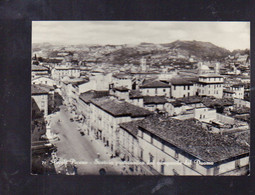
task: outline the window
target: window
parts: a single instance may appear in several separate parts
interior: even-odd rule
[[[195,163],[193,159],[192,161],[191,168],[194,169],[196,168],[196,161]]]
[[[177,151],[175,151],[175,158],[178,159],[179,157],[179,155]]]
[[[141,137],[143,140],[143,131],[141,131]]]
[[[186,90],[186,86],[184,86],[184,90]]]
[[[190,86],[188,86],[188,90],[190,90]]]
[[[155,90],[155,94],[157,94],[157,87]]]
[[[153,144],[153,135],[151,135],[151,139],[150,143]]]
[[[235,168],[238,169],[240,168],[240,159],[239,159],[235,161]]]
[[[167,91],[165,90],[167,89],[163,89],[163,92]]]
[[[161,174],[164,174],[164,164],[162,164],[161,167]]]
[[[174,86],[174,90],[176,90],[176,86]]]
[[[162,143],[161,148],[162,151],[164,151],[164,143]]]
[[[141,149],[140,156],[141,160],[143,160],[143,149]]]
[[[154,156],[151,154],[149,154],[150,158],[150,162],[152,163],[154,159]]]
[[[41,107],[44,107],[45,106],[45,102],[43,100],[41,103]]]
[[[219,173],[219,167],[214,167],[214,175],[218,175]]]

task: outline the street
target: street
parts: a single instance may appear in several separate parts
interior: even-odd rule
[[[67,160],[73,159],[78,162],[76,165],[78,174],[81,175],[99,174],[99,170],[103,167],[106,171],[106,174],[121,174],[122,168],[118,166],[114,165],[107,164],[107,165],[103,164],[95,163],[95,161],[104,162],[112,162],[121,161],[118,159],[111,159],[108,153],[109,148],[105,148],[102,143],[87,135],[83,135],[78,131],[79,127],[79,123],[75,121],[71,122],[70,119],[72,116],[70,112],[68,111],[66,106],[61,106],[59,112],[55,114],[50,117],[50,127],[52,132],[58,135],[60,139],[59,141],[55,141],[53,142],[57,149],[56,155],[59,158]]]

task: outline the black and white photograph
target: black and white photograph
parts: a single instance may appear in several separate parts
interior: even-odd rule
[[[240,21],[202,21],[73,21],[39,21],[32,21],[31,89],[31,175],[119,175],[150,176],[154,175],[173,176],[250,176],[250,26],[250,22]]]

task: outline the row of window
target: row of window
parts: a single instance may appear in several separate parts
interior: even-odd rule
[[[221,87],[221,85],[219,84],[213,85],[214,87],[214,89]],[[211,86],[212,85],[208,85],[209,89]]]
[[[190,90],[190,85],[186,85],[188,86],[184,85],[183,88],[184,90],[188,89],[186,90]],[[176,90],[176,86],[174,86],[174,90]]]
[[[158,88],[155,88],[155,94],[159,93],[158,92]],[[151,90],[147,89],[147,93],[151,92],[149,91]],[[166,92],[166,89],[163,89],[163,92]]]

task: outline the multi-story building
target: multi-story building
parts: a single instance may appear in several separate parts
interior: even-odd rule
[[[151,111],[165,111],[167,110],[167,106],[166,106],[168,102],[165,96],[144,96],[143,99],[144,104],[144,108],[145,108]]]
[[[193,83],[185,79],[181,78],[174,78],[170,80],[171,86],[171,97],[174,98],[179,98],[193,96],[195,95],[195,88]]]
[[[48,114],[48,92],[44,90],[37,86],[32,85],[31,90],[32,97],[34,100],[34,101],[37,105],[39,109],[44,115],[45,116],[49,115]]]
[[[145,109],[131,104],[124,101],[117,100],[113,97],[103,97],[101,98],[92,99],[90,104],[91,112],[91,120],[90,118],[91,126],[91,130],[95,135],[96,137],[104,142],[106,146],[110,146],[113,155],[118,154],[118,136],[117,127],[119,123],[127,122],[134,120],[142,119],[147,116],[152,114],[151,112]]]
[[[77,101],[77,114],[81,115],[83,116],[82,127],[86,134],[89,135],[90,135],[91,125],[91,107],[90,109],[91,100],[95,98],[99,98],[107,96],[109,96],[109,91],[97,91],[91,90],[84,93],[82,93],[79,95],[79,99]]]
[[[242,84],[235,84],[233,85],[228,89],[234,93],[233,96],[233,98],[244,99],[244,85]]]
[[[60,67],[56,67],[52,69],[52,78],[55,79],[60,80],[65,77],[67,76],[68,77],[73,77],[77,78],[80,77],[80,70],[79,68],[71,67],[64,67],[58,66]]]
[[[133,79],[131,75],[125,74],[117,74],[113,75],[112,83],[114,84],[114,87],[125,87],[129,89],[133,89],[132,88]]]
[[[170,97],[171,87],[171,86],[163,82],[155,80],[145,84],[141,85],[140,88],[141,91],[144,96],[163,96]]]
[[[46,66],[36,65],[32,65],[32,79],[38,77],[45,76],[49,76],[50,72],[49,68],[45,67]]]
[[[144,105],[143,100],[143,96],[140,90],[130,90],[129,95],[129,97],[128,102],[137,106],[143,107]]]
[[[48,77],[39,77],[32,79],[32,84],[42,84],[52,86],[52,87],[57,85],[57,82],[55,80]]]
[[[131,160],[138,163],[140,161],[144,162],[144,165],[140,162],[140,168],[135,167],[134,170],[140,171],[142,165],[150,166],[150,170],[153,170],[159,174],[166,175],[242,175],[247,174],[249,165],[249,146],[243,143],[236,141],[235,139],[218,134],[207,132],[202,126],[200,122],[195,119],[180,120],[168,117],[156,115],[147,117],[143,120],[139,121],[134,125],[133,122],[124,123],[120,124],[120,135],[122,136],[120,144],[121,152],[124,152],[124,156],[132,156]],[[132,134],[133,138],[128,140],[123,131],[128,131]]]
[[[222,98],[223,96],[223,87],[224,79],[221,75],[213,74],[208,74],[206,75],[199,75],[199,79],[196,85],[197,87],[197,95],[202,96],[213,96],[217,98]]]

